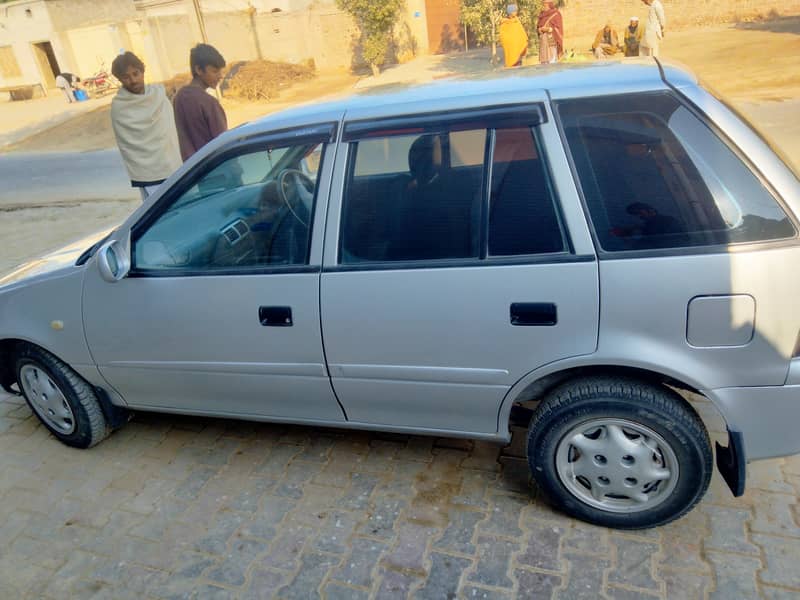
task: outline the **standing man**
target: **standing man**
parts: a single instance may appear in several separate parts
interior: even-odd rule
[[[507,6],[507,17],[502,20],[499,26],[499,38],[504,54],[504,61],[505,67],[515,67],[521,65],[523,57],[527,54],[528,44],[528,38],[523,26],[518,17],[518,10],[516,5],[512,4]]]
[[[191,83],[180,89],[174,99],[174,110],[180,146],[181,157],[185,161],[208,142],[227,130],[227,122],[226,115],[219,101],[206,92],[210,88],[216,88],[222,78],[222,70],[226,64],[224,58],[213,46],[206,44],[199,44],[190,50],[190,67],[193,77]]]
[[[543,4],[543,8],[539,15],[537,23],[537,30],[539,37],[539,56],[541,64],[557,62],[561,57],[563,53],[563,20],[560,11],[556,8],[554,0],[544,0]]]
[[[663,38],[665,34],[666,20],[663,6],[660,0],[642,0],[643,3],[649,7],[649,10],[644,35],[640,48],[640,54],[644,56],[649,56],[658,57],[660,42]]]
[[[112,63],[112,74],[123,84],[111,102],[111,121],[117,144],[130,177],[132,186],[139,188],[143,201],[170,175],[182,164],[172,107],[162,85],[146,85],[144,81],[145,66],[133,52],[126,52],[117,56]]]
[[[630,18],[628,27],[625,28],[624,33],[624,55],[627,57],[638,57],[640,52],[640,46],[643,35],[642,29],[639,24],[639,18],[635,16]]]

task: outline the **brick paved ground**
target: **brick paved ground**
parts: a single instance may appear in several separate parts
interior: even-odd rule
[[[800,458],[763,462],[750,467],[748,495],[735,501],[717,478],[704,502],[680,522],[655,530],[625,534],[568,519],[549,507],[529,487],[525,462],[519,456],[521,433],[506,450],[480,442],[363,433],[144,414],[90,451],[71,450],[56,442],[18,399],[1,396],[0,413],[0,598],[221,598],[349,599],[384,598],[476,599],[541,598],[643,598],[800,598]],[[700,412],[709,416],[709,405],[699,404]]]

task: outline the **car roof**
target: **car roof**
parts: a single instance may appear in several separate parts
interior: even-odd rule
[[[272,114],[237,128],[240,136],[251,136],[269,131],[314,123],[362,120],[425,112],[450,111],[474,107],[547,101],[548,96],[555,98],[581,97],[657,89],[663,89],[666,85],[657,61],[648,58],[542,65],[500,70],[474,75],[460,75],[420,84],[404,83],[380,85],[324,101],[311,102]],[[671,83],[677,85],[696,84],[694,77],[682,68],[668,64],[662,65]]]

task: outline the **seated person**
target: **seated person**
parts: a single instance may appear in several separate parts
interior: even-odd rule
[[[599,59],[603,59],[616,54],[621,51],[618,36],[609,23],[606,24],[596,35],[592,48],[595,58]]]
[[[625,208],[627,213],[640,219],[642,223],[637,226],[625,226],[612,228],[610,232],[613,236],[624,238],[634,238],[633,241],[637,247],[646,248],[657,248],[663,245],[678,246],[688,243],[689,239],[685,226],[677,219],[671,216],[660,214],[656,208],[649,204],[642,202],[633,202]]]

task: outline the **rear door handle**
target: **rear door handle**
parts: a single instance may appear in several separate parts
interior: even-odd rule
[[[293,325],[292,312],[291,307],[285,306],[260,306],[258,312],[259,321],[262,326],[281,327],[288,327]]]
[[[512,303],[510,307],[510,321],[512,326],[553,326],[557,324],[557,308],[555,303]]]

